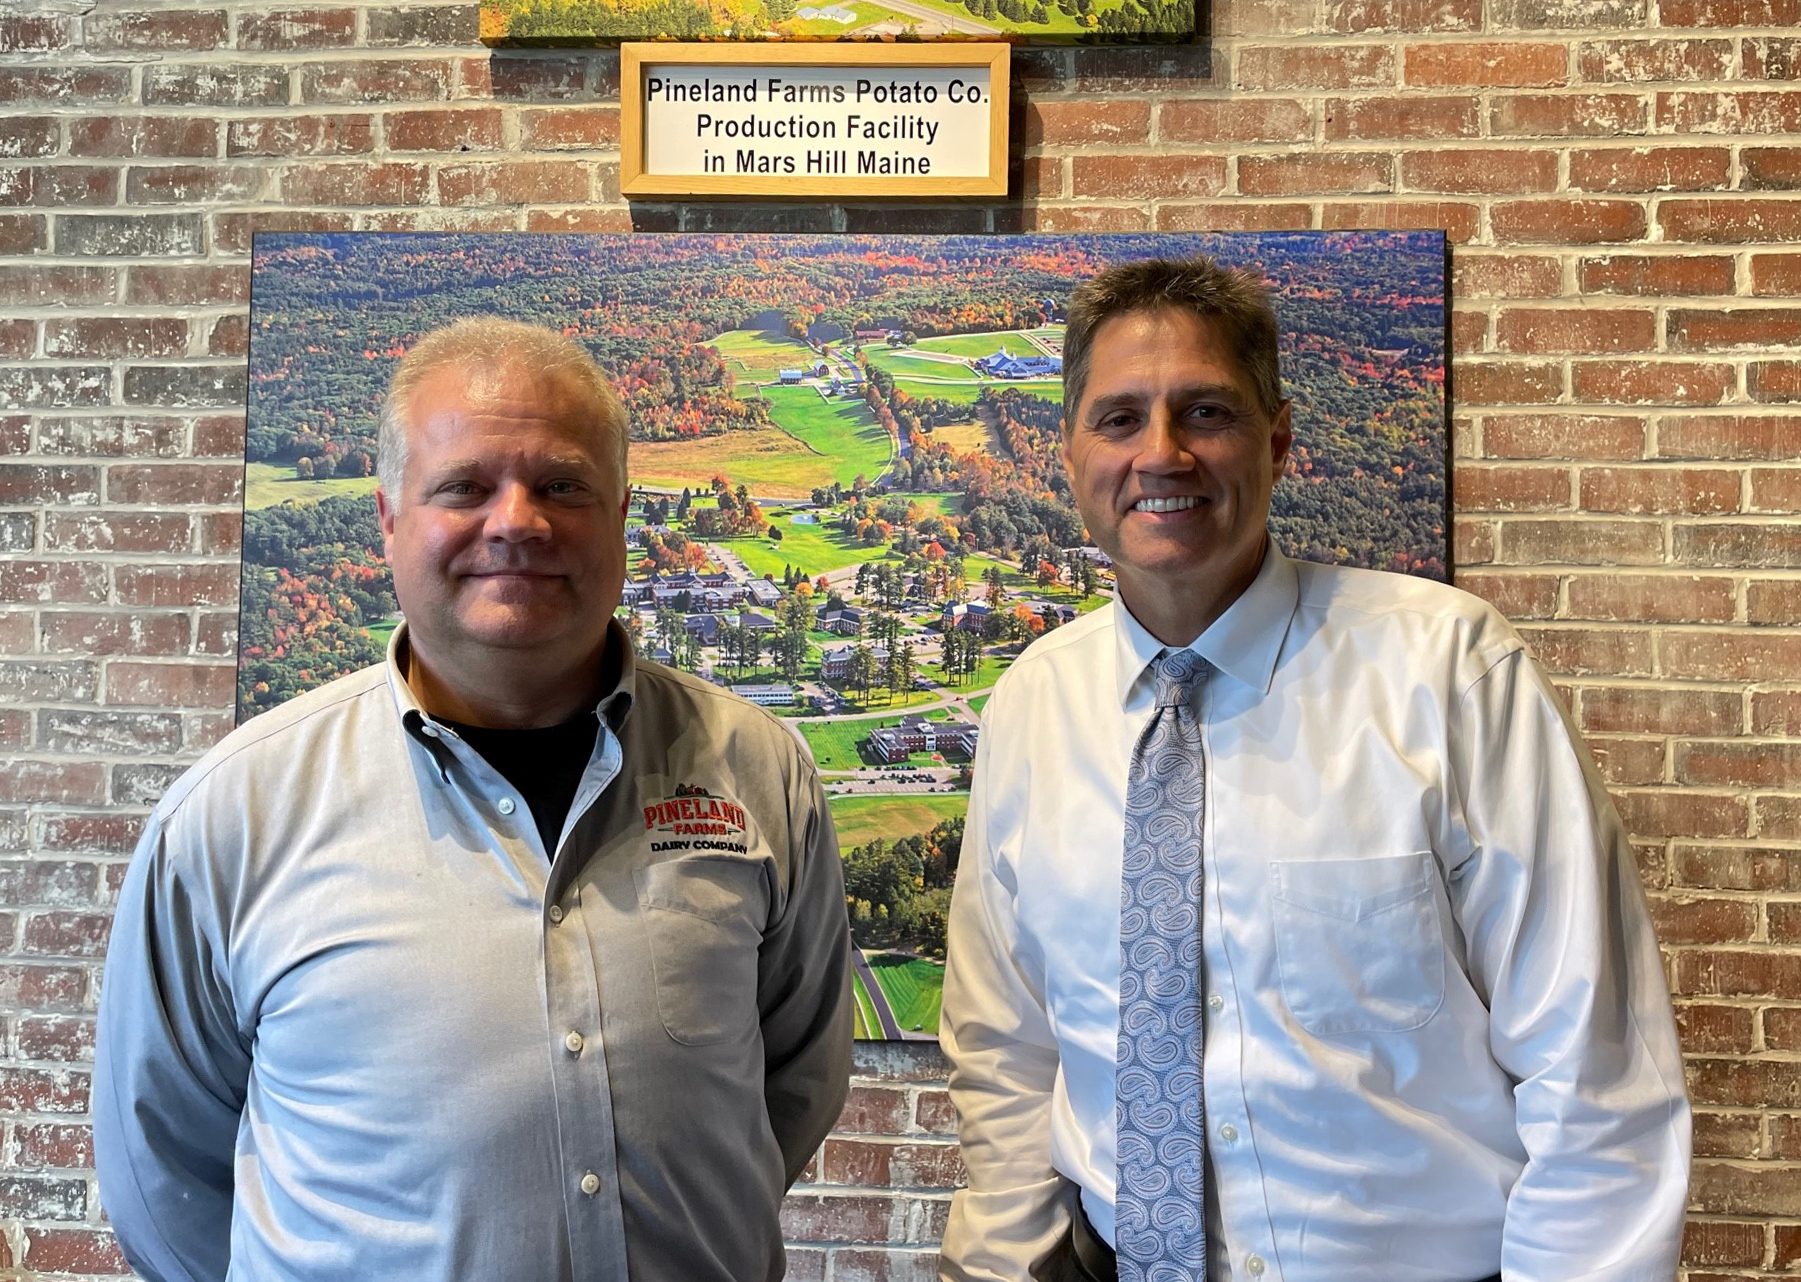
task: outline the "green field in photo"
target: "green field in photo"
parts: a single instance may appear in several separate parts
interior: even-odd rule
[[[780,335],[755,330],[732,330],[719,335],[706,344],[715,348],[740,384],[747,380],[762,382],[775,380],[781,368],[809,368],[818,360],[817,353],[803,342]]]
[[[867,764],[858,752],[858,746],[874,729],[897,726],[903,718],[899,716],[870,716],[841,720],[803,722],[799,728],[821,770],[848,771]],[[920,691],[907,701],[896,701],[895,707],[902,710],[910,703],[926,702],[939,696],[930,692]],[[936,764],[929,753],[914,753],[906,764],[922,766]],[[944,720],[951,714],[945,709],[936,707],[925,714],[929,720]],[[872,699],[880,697],[872,689]]]
[[[808,451],[783,429],[771,428],[675,441],[633,442],[630,448],[630,475],[634,484],[661,489],[679,490],[685,486],[696,491],[706,490],[713,476],[722,474],[735,484],[743,483],[757,496],[805,499],[814,488],[832,483],[843,468],[837,460]]]
[[[1042,354],[1041,350],[1028,339],[1025,331],[1012,330],[986,333],[950,335],[920,339],[917,346],[920,350],[939,352],[975,359],[991,355],[1004,348],[1015,355]]]
[[[873,1002],[866,989],[861,974],[853,969],[852,978],[852,987],[854,1003],[853,1038],[860,1040],[886,1040]]]
[[[736,553],[752,573],[757,575],[774,574],[779,579],[784,567],[795,567],[810,578],[882,556],[883,548],[864,545],[838,528],[835,521],[828,525],[794,523],[790,516],[778,516],[771,520],[772,527],[782,530],[783,538],[779,543],[772,543],[767,536],[713,540]]]
[[[939,823],[962,815],[967,810],[968,792],[949,793],[857,794],[833,796],[829,803],[840,846],[844,851],[866,844],[878,837],[892,838],[926,833]]]
[[[898,954],[880,953],[867,955],[870,968],[888,1000],[896,1021],[904,1032],[937,1033],[940,1019],[944,973],[943,965]]]
[[[293,467],[288,465],[252,462],[247,464],[246,474],[245,505],[247,510],[258,510],[276,506],[284,502],[312,503],[336,495],[373,495],[377,485],[376,477],[337,477],[308,480],[299,480]]]
[[[852,398],[826,399],[810,386],[777,387],[765,388],[773,420],[803,446],[835,463],[834,479],[848,486],[858,474],[873,482],[887,467],[893,454],[893,442],[864,401]]]

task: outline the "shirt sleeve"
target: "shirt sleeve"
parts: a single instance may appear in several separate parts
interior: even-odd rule
[[[957,1112],[968,1186],[955,1193],[942,1246],[940,1276],[953,1282],[1025,1282],[1058,1245],[1068,1228],[1075,1187],[1051,1164],[1051,1112],[1060,1059],[1045,1006],[1042,979],[1022,963],[1015,893],[997,868],[990,842],[988,745],[993,733],[992,718],[980,742],[959,868],[952,897],[940,1039],[950,1063],[949,1091]]]
[[[1472,980],[1490,1006],[1490,1053],[1515,1080],[1516,1126],[1528,1160],[1508,1199],[1502,1249],[1503,1279],[1515,1282],[1667,1282],[1676,1271],[1686,1200],[1691,1125],[1674,1021],[1657,944],[1629,843],[1606,790],[1563,714],[1549,680],[1531,657],[1515,651],[1493,666],[1467,690],[1452,728],[1451,760],[1473,851],[1450,879],[1453,909],[1466,938]]]
[[[765,937],[759,961],[759,1002],[765,1050],[765,1100],[771,1127],[782,1150],[788,1184],[792,1185],[840,1114],[848,1092],[852,1025],[849,937],[841,861],[832,820],[816,773],[805,769],[804,804],[797,808],[794,829],[799,839],[793,853],[788,900],[782,918]]]
[[[99,1013],[93,1103],[96,1161],[102,1199],[124,1254],[136,1270],[153,1282],[217,1282],[228,1274],[233,1193],[233,1157],[251,1059],[237,1032],[225,966],[223,929],[213,918],[207,898],[185,883],[160,816],[151,817],[128,871],[115,916]]]

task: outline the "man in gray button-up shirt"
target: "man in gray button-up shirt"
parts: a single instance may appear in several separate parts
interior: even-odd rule
[[[843,1105],[849,1057],[848,943],[836,839],[812,763],[778,721],[705,683],[635,658],[613,615],[624,575],[624,409],[577,344],[529,327],[477,320],[427,336],[397,371],[384,424],[379,511],[406,621],[383,663],[299,697],[237,730],[177,782],[150,818],[121,895],[103,997],[93,1105],[102,1196],[129,1261],[152,1280],[615,1279],[637,1282],[772,1282],[784,1272],[777,1207]]]

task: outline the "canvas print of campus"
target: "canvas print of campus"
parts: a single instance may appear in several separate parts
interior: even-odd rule
[[[1444,256],[1439,234],[1356,232],[1227,236],[887,237],[472,235],[259,235],[254,264],[239,712],[246,717],[380,657],[398,618],[372,501],[377,409],[393,364],[420,334],[463,315],[491,312],[555,327],[581,340],[620,387],[632,418],[629,576],[620,613],[642,655],[722,683],[784,719],[818,761],[839,833],[857,956],[857,1033],[869,1038],[930,1038],[937,1028],[945,929],[982,709],[997,678],[1032,639],[1104,604],[1113,584],[1108,559],[1088,542],[1058,461],[1063,313],[1072,286],[1112,262],[1200,252],[1263,270],[1276,296],[1296,434],[1291,473],[1276,488],[1272,525],[1278,542],[1296,556],[1444,578],[1446,571]]]
[[[950,38],[1007,39],[1025,42],[1148,41],[1185,39],[1195,32],[1195,0],[484,0],[480,8],[480,32],[485,43],[501,45],[559,45],[621,40],[679,39],[800,40]]]

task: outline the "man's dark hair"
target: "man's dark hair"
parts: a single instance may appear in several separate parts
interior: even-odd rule
[[[1267,291],[1256,272],[1225,268],[1205,257],[1182,260],[1147,260],[1111,267],[1075,288],[1068,305],[1063,364],[1065,431],[1071,431],[1089,373],[1094,335],[1104,322],[1127,314],[1173,308],[1212,320],[1219,328],[1231,352],[1249,376],[1262,411],[1273,416],[1282,404],[1277,324]]]

